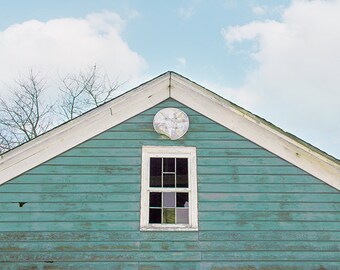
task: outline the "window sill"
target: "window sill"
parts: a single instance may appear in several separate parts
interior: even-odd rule
[[[140,231],[198,231],[198,228],[187,227],[181,226],[182,227],[166,226],[152,226],[147,227],[142,227],[141,226]]]

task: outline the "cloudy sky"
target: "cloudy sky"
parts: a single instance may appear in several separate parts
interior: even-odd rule
[[[114,0],[60,0],[56,1],[36,0],[0,0],[0,95],[5,93],[14,80],[28,73],[30,69],[37,70],[52,81],[58,77],[76,70],[84,70],[95,64],[112,77],[124,81],[126,90],[169,70],[175,71],[217,93],[334,156],[340,159],[340,0],[273,0],[215,0],[162,1]],[[49,87],[50,95],[54,95],[55,88]]]

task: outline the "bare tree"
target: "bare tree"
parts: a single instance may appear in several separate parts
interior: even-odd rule
[[[124,83],[119,83],[118,80],[111,81],[107,75],[100,74],[96,64],[85,72],[81,72],[73,74],[69,74],[61,79],[61,83],[58,88],[61,92],[61,98],[53,105],[49,104],[43,97],[46,87],[46,82],[38,73],[31,70],[26,78],[16,81],[16,86],[8,98],[0,97],[0,154],[13,148],[22,143],[32,140],[57,124],[57,119],[53,114],[57,113],[63,119],[58,119],[62,121],[70,120],[82,114],[87,111],[104,103],[111,99],[117,89]]]
[[[97,65],[95,65],[85,72],[80,72],[77,74],[69,74],[61,79],[61,85],[59,88],[62,94],[61,100],[59,104],[58,109],[64,120],[69,120],[82,114],[87,111],[104,103],[113,98],[115,91],[124,83],[119,83],[118,80],[111,80],[106,74],[102,75],[98,70]]]
[[[51,127],[52,123],[51,113],[52,109],[52,105],[47,105],[42,101],[42,96],[46,88],[45,80],[40,77],[38,73],[36,73],[31,70],[27,78],[21,79],[16,82],[16,88],[7,99],[0,97],[0,152],[4,152],[20,144],[33,139],[34,138],[45,132]]]

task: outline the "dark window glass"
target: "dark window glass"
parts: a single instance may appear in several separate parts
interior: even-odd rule
[[[162,193],[160,192],[150,192],[150,199],[149,197],[150,201],[149,206],[152,207],[161,207],[162,205]]]
[[[162,185],[162,179],[161,174],[162,176],[162,158],[150,158],[150,187],[161,187]]]
[[[162,209],[149,209],[149,223],[162,223]]]
[[[175,158],[163,158],[163,172],[175,172]]]
[[[189,207],[189,202],[188,193],[176,193],[176,207]]]
[[[163,187],[175,187],[175,174],[164,174],[163,177]]]
[[[186,158],[177,158],[176,161],[176,179],[177,177],[176,183],[176,187],[188,187],[188,159]]]

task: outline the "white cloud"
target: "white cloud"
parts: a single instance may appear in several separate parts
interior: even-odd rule
[[[242,87],[242,91],[257,96],[258,101],[251,109],[269,120],[334,155],[340,157],[340,126],[339,122],[340,108],[340,16],[340,1],[295,1],[284,11],[281,22],[273,21],[254,22],[241,26],[231,27],[223,30],[223,35],[229,47],[234,47],[245,41],[256,41],[258,46],[249,55],[259,64],[257,69],[251,72]]]
[[[46,74],[48,78],[71,72],[76,72],[81,69],[85,69],[92,65],[97,64],[102,71],[114,77],[118,76],[120,80],[124,80],[133,79],[139,76],[146,66],[145,60],[137,53],[130,49],[128,45],[121,37],[121,32],[124,28],[127,22],[121,18],[118,14],[110,12],[102,12],[104,13],[91,14],[84,18],[65,18],[50,20],[46,22],[32,20],[10,26],[0,33],[0,83],[10,84],[21,74],[27,74],[27,71],[32,68]]]

